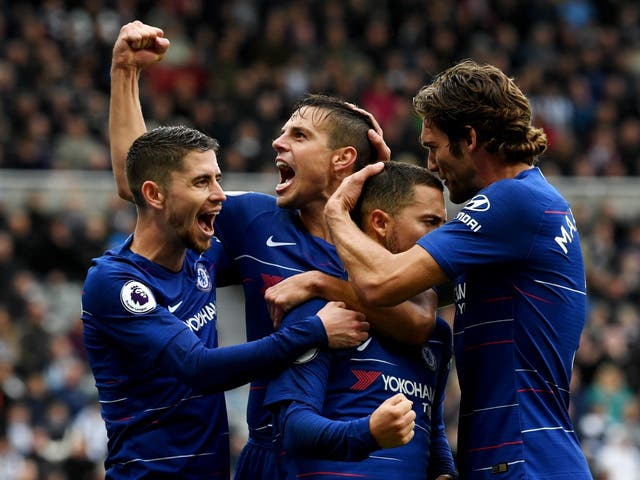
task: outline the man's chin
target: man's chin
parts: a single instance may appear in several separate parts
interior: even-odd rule
[[[276,203],[278,207],[283,208],[290,208],[291,204],[291,199],[285,196],[277,195],[276,198]]]
[[[196,252],[200,254],[209,249],[211,245],[211,239],[205,241],[190,239],[185,242],[187,248]]]

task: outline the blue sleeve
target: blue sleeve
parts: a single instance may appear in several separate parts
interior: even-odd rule
[[[256,378],[277,373],[311,347],[327,346],[326,332],[320,318],[316,316],[310,316],[292,325],[283,327],[269,336],[244,344],[215,348],[206,348],[194,334],[186,327],[169,342],[159,358],[161,364],[167,372],[189,385],[208,390],[219,391],[231,389],[247,383]]]
[[[105,268],[102,264],[89,269],[82,293],[82,308],[83,328],[87,331],[96,331],[117,343],[119,347],[131,352],[135,352],[139,362],[149,368],[153,366],[168,343],[180,333],[188,327],[165,308],[158,306],[152,293],[148,291],[150,296],[149,307],[135,314],[125,308],[120,296],[122,286],[130,283],[139,284],[142,288],[146,288],[143,280],[130,272],[119,269]]]
[[[295,400],[307,403],[321,409],[325,396],[327,380],[329,374],[332,354],[329,350],[315,348],[306,352],[295,360],[288,368],[284,370],[275,378],[268,383],[264,403],[268,408],[280,403]],[[327,302],[322,299],[313,299],[293,309],[284,317],[282,327],[287,328],[298,323],[308,316],[320,310]]]
[[[190,386],[210,391],[221,391],[237,387],[259,377],[277,373],[309,348],[327,346],[326,332],[316,310],[295,323],[284,326],[276,332],[252,342],[232,346],[208,348],[188,326],[164,307],[157,305],[152,292],[148,289],[148,309],[133,314],[125,309],[120,299],[120,289],[113,286],[126,284],[132,277],[130,273],[112,270],[103,276],[94,269],[89,272],[83,293],[83,314],[84,328],[98,331],[110,339],[114,339],[120,347],[136,354],[137,361],[149,366],[157,366]],[[142,281],[136,281],[141,287],[146,288]]]
[[[369,416],[347,421],[331,420],[320,415],[316,409],[307,404],[298,402],[292,402],[285,408],[281,418],[283,435],[283,442],[285,450],[296,456],[303,456],[344,461],[359,461],[364,459],[373,451],[380,449],[369,430]]]
[[[299,358],[268,385],[265,403],[276,414],[276,427],[281,433],[281,439],[284,449],[295,456],[309,456],[346,461],[357,461],[367,457],[370,452],[380,448],[369,432],[369,416],[351,421],[341,421],[331,420],[321,415],[334,353],[325,349],[318,351],[311,351]],[[321,299],[314,299],[290,311],[283,321],[283,326],[295,325],[311,311],[316,311],[327,302]]]
[[[443,416],[444,404],[444,395],[442,391],[442,394],[432,413],[432,425],[430,453],[427,479],[436,479],[439,475],[448,474],[457,479],[457,474],[451,449],[447,439]]]
[[[436,395],[432,412],[431,427],[430,453],[428,471],[428,480],[436,479],[439,475],[448,474],[457,479],[457,473],[451,449],[446,434],[444,419],[444,406],[445,392],[451,364],[452,350],[452,338],[450,328],[446,322],[438,317],[437,330],[438,335],[442,340],[444,345],[440,368],[438,376],[438,382],[436,386]]]

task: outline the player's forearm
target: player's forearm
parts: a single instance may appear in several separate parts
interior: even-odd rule
[[[429,462],[428,477],[430,479],[440,478],[443,475],[449,475],[453,478],[457,478],[457,474],[452,452],[448,441],[443,423],[439,422],[432,425],[431,441]]]
[[[447,375],[442,375],[432,411],[431,430],[430,455],[428,474],[428,480],[434,479],[441,480],[445,475],[449,475],[452,479],[457,477],[457,473],[450,445],[446,434],[446,430],[444,422],[444,391]]]
[[[197,341],[189,330],[185,330],[168,345],[161,359],[162,364],[169,372],[189,385],[210,391],[224,391],[243,385],[257,378],[277,373],[309,349],[315,347],[323,347],[327,345],[327,336],[321,320],[316,316],[311,316],[293,324],[289,325],[268,336],[258,340],[237,345],[214,348],[207,348]]]
[[[369,424],[368,417],[347,421],[331,420],[316,413],[308,406],[294,402],[287,408],[283,422],[284,428],[284,446],[287,451],[297,456],[305,456],[344,461],[358,461],[364,459],[372,452],[380,448],[369,431]]]
[[[138,84],[140,71],[129,68],[111,68],[111,89],[109,119],[109,137],[112,166],[117,188],[118,195],[122,198],[129,201],[133,200],[126,178],[125,166],[127,153],[133,141],[145,132],[146,128],[139,98],[139,88]]]
[[[375,330],[387,336],[394,338],[398,341],[414,345],[420,345],[427,341],[431,335],[435,327],[436,317],[435,304],[436,300],[434,295],[434,304],[428,303],[416,302],[408,300],[394,307],[387,307],[369,308],[364,311],[368,321],[372,324]]]
[[[436,301],[435,296],[431,297],[422,296],[419,302],[410,300],[393,307],[372,307],[364,304],[357,295],[351,283],[329,275],[318,272],[313,277],[313,286],[311,290],[314,295],[328,300],[345,302],[348,308],[363,312],[374,329],[381,334],[394,338],[399,341],[411,344],[422,344],[428,339],[435,325],[435,311]]]
[[[357,294],[364,304],[378,307],[395,305],[400,302],[394,297],[394,287],[393,280],[400,277],[400,272],[396,272],[392,254],[383,247],[365,235],[350,218],[348,212],[344,211],[338,212],[332,209],[325,209],[326,217],[331,230],[332,239]],[[414,296],[410,295],[405,298]]]

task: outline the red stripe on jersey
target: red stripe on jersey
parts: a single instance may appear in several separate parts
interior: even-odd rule
[[[544,393],[555,394],[552,390],[548,390],[532,388],[527,388],[525,389],[519,389],[518,388],[517,393],[531,392],[540,393]]]
[[[514,343],[513,340],[500,340],[502,341],[487,342],[470,346],[464,348],[464,351],[472,350],[478,348],[486,346],[496,345],[503,344]]]
[[[510,446],[514,445],[523,444],[523,440],[518,440],[520,441],[506,442],[497,445],[482,447],[471,449],[468,450],[468,452],[480,451],[494,449],[498,449],[506,446]]]
[[[320,472],[310,472],[302,474],[296,474],[296,478],[302,478],[310,476],[319,475],[328,475],[344,477],[348,477],[367,478],[369,475],[355,474],[344,473],[336,472],[326,472],[322,471]]]
[[[537,296],[526,292],[520,289],[515,285],[512,286],[519,292],[528,297],[533,298],[540,301],[547,303],[552,304],[553,302]]]

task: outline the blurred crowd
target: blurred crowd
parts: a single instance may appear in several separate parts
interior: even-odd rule
[[[379,119],[396,160],[422,164],[425,155],[418,143],[420,124],[411,107],[411,97],[439,71],[465,56],[496,65],[514,77],[533,103],[534,123],[545,128],[551,144],[540,163],[545,174],[563,176],[640,176],[640,3],[634,0],[259,0],[72,1],[56,0],[13,2],[0,0],[0,169],[109,169],[108,136],[109,74],[111,50],[120,26],[136,18],[163,28],[172,45],[163,62],[145,72],[140,95],[148,125],[186,123],[221,140],[220,162],[224,172],[272,172],[274,156],[271,144],[294,104],[306,91],[337,95],[368,109]],[[82,280],[90,259],[121,240],[133,227],[134,211],[118,200],[101,212],[86,212],[77,204],[53,213],[46,208],[46,199],[34,194],[21,208],[7,208],[0,202],[0,479],[99,480],[106,443],[93,383],[82,347],[79,300]],[[588,270],[589,318],[575,362],[572,414],[597,480],[640,479],[640,221],[621,217],[605,203],[597,211],[575,205]],[[453,374],[446,413],[454,447],[457,393]]]

